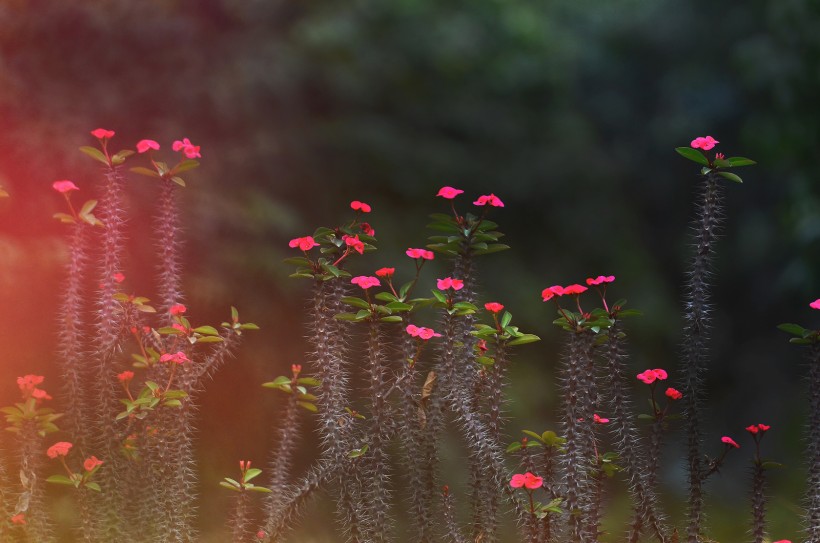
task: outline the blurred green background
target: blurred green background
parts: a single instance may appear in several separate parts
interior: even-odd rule
[[[303,359],[306,282],[287,279],[287,240],[346,219],[350,199],[368,201],[381,249],[352,265],[359,274],[390,264],[411,275],[404,248],[425,243],[426,214],[447,209],[434,193],[444,184],[466,190],[461,205],[492,191],[507,204],[493,213],[513,250],[481,258],[480,280],[487,299],[504,302],[522,328],[545,339],[521,348],[511,376],[508,434],[554,427],[556,400],[552,374],[560,355],[560,333],[550,325],[554,313],[538,296],[543,287],[580,281],[590,275],[616,274],[614,293],[647,314],[630,324],[632,367],[667,367],[672,387],[679,382],[680,309],[697,168],[672,151],[697,136],[714,135],[726,155],[750,156],[760,164],[742,172],[746,184],[725,187],[726,217],[715,268],[708,429],[710,450],[717,454],[720,435],[733,435],[743,447],[711,482],[711,535],[724,543],[745,540],[750,442],[742,427],[755,422],[772,424],[764,452],[787,465],[772,475],[772,536],[797,539],[801,497],[802,353],[774,328],[781,322],[817,323],[807,304],[820,295],[820,220],[816,162],[820,132],[820,5],[816,1],[524,0],[312,0],[88,0],[81,2],[6,0],[0,3],[0,183],[12,196],[0,201],[0,405],[15,401],[15,377],[29,372],[47,374],[50,391],[60,388],[54,361],[56,317],[65,252],[64,229],[49,217],[62,206],[50,186],[55,179],[72,178],[88,198],[99,172],[76,148],[93,142],[88,132],[98,126],[115,130],[114,149],[133,147],[140,138],[156,138],[170,155],[170,142],[185,136],[202,147],[203,166],[189,176],[184,195],[188,308],[197,322],[221,322],[232,304],[264,330],[248,338],[238,357],[221,371],[203,399],[200,437],[203,541],[220,541],[227,500],[216,483],[235,472],[239,458],[263,465],[280,405],[275,393],[259,386]],[[127,287],[151,297],[153,258],[148,222],[153,212],[151,180],[130,175],[132,218]],[[679,516],[685,486],[679,431],[670,436],[663,477],[670,513]],[[335,541],[328,500],[320,499],[295,541]],[[315,455],[315,434],[305,433],[303,465]],[[616,484],[608,496],[615,510],[624,508],[625,494]],[[447,267],[439,261],[425,280],[445,275]],[[53,492],[61,505],[67,493]]]

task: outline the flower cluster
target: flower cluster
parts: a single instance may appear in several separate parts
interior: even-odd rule
[[[712,150],[719,141],[710,136],[704,137],[698,137],[691,141],[691,147],[697,149],[701,149],[705,151]]]
[[[183,138],[183,140],[177,140],[173,142],[172,147],[173,151],[177,152],[181,151],[188,159],[201,158],[200,150],[200,146],[194,146],[188,138]]]
[[[464,286],[463,280],[448,277],[443,279],[437,279],[437,288],[442,291],[447,290],[451,288],[456,291],[461,290]]]
[[[190,360],[183,351],[179,351],[175,353],[166,353],[160,356],[160,362],[170,362],[178,364],[182,364],[186,362],[190,362]]]
[[[319,245],[312,236],[301,237],[292,239],[289,243],[289,247],[294,248],[298,248],[303,251],[307,251]]]
[[[530,490],[534,490],[541,487],[543,484],[543,478],[537,476],[527,471],[525,474],[514,474],[509,483],[511,487],[516,488],[524,487]]]
[[[565,287],[559,285],[555,285],[547,288],[542,291],[542,298],[545,302],[557,296],[570,295],[579,295],[589,289],[588,288],[579,284],[572,284]]]
[[[44,376],[39,376],[30,374],[17,378],[17,383],[19,388],[22,393],[24,398],[34,398],[37,400],[49,400],[53,398],[48,393],[36,387],[44,382]]]
[[[667,379],[668,375],[666,371],[662,369],[647,369],[647,370],[637,375],[637,379],[647,384],[651,384],[657,380],[663,380]]]
[[[372,287],[378,286],[382,285],[380,281],[377,277],[369,276],[359,276],[351,278],[351,283],[357,285],[366,290]]]
[[[406,327],[406,331],[410,336],[414,337],[418,337],[425,341],[430,339],[433,337],[442,337],[441,333],[437,333],[432,329],[424,327],[418,327],[411,324]]]
[[[355,200],[350,203],[351,210],[352,209],[363,213],[367,213],[371,212],[371,206],[363,202]]]
[[[58,442],[49,447],[46,453],[49,458],[54,459],[67,456],[69,452],[73,446],[73,444],[69,442]]]
[[[407,256],[414,259],[433,260],[434,256],[433,252],[428,250],[417,248],[408,248],[406,252]]]

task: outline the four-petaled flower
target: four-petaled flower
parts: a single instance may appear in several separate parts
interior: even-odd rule
[[[307,251],[319,245],[312,236],[301,237],[292,239],[289,243],[289,247],[294,248],[298,247],[301,251]]]
[[[427,250],[419,248],[408,248],[406,252],[407,256],[411,258],[415,259],[434,260],[434,255],[432,251]]]
[[[55,459],[59,457],[63,457],[67,456],[70,450],[73,446],[73,444],[69,442],[58,442],[49,447],[46,453],[49,458]]]
[[[676,389],[671,387],[669,387],[665,392],[666,396],[673,400],[678,400],[682,398],[682,393]]]
[[[450,288],[457,291],[463,288],[464,286],[463,280],[448,277],[443,279],[437,279],[437,288],[440,290],[446,290]]]
[[[170,315],[175,316],[183,315],[187,310],[186,306],[182,304],[175,304],[170,307],[169,310]]]
[[[183,138],[183,140],[177,140],[173,142],[172,146],[173,152],[182,151],[185,156],[190,159],[197,158],[201,158],[200,150],[200,146],[194,146],[188,138]]]
[[[111,130],[107,130],[102,128],[98,128],[90,132],[93,136],[99,139],[108,139],[112,138],[115,134],[115,132]]]
[[[74,190],[80,190],[72,181],[68,180],[57,180],[52,185],[53,189],[60,193],[64,194]]]
[[[131,381],[134,377],[135,375],[133,371],[132,371],[127,370],[122,372],[117,375],[117,378],[120,382],[125,383]]]
[[[543,478],[535,476],[533,473],[528,472],[524,474],[514,474],[510,481],[510,487],[517,488],[525,487],[528,489],[533,490],[539,488],[543,485]]]
[[[190,362],[190,360],[183,351],[179,351],[175,353],[166,353],[160,356],[160,362],[172,362],[178,364],[182,364],[186,362]]]
[[[419,337],[424,340],[428,340],[434,337],[441,337],[441,334],[437,333],[432,329],[424,327],[418,327],[411,324],[406,327],[406,332],[410,335],[414,337]]]
[[[358,235],[352,236],[346,234],[343,238],[344,242],[345,240],[346,245],[350,247],[360,254],[363,254],[365,247],[363,242],[359,239]]]
[[[647,369],[647,370],[637,375],[637,379],[638,379],[646,384],[650,384],[656,380],[663,380],[667,379],[668,375],[666,371],[662,369]]]
[[[722,442],[727,445],[736,448],[740,448],[740,447],[731,437],[727,436],[720,437]]]
[[[395,271],[395,268],[384,267],[377,270],[376,270],[375,274],[379,277],[386,278],[392,277]]]
[[[690,144],[692,148],[699,148],[705,151],[712,150],[719,141],[710,136],[705,137],[698,137],[693,140]]]
[[[816,309],[820,309],[820,298],[809,304],[811,308]]]
[[[504,203],[496,196],[492,194],[480,196],[473,204],[479,206],[484,206],[488,205],[496,207],[504,207]]]
[[[357,201],[359,200],[355,200],[350,203],[351,210],[352,209],[355,211],[359,211],[363,213],[367,213],[371,212],[371,206],[363,202]]]
[[[446,186],[441,188],[438,192],[436,196],[445,198],[446,199],[453,199],[460,194],[465,191],[448,186]]]
[[[563,288],[563,294],[570,295],[579,295],[589,289],[588,288],[579,284],[573,284]]]
[[[486,310],[491,312],[494,313],[498,313],[504,309],[504,307],[502,304],[495,302],[489,302],[484,304],[484,306]]]
[[[562,296],[564,293],[564,288],[559,285],[555,285],[542,290],[542,297],[545,302],[551,299],[555,296]]]
[[[610,419],[601,417],[596,413],[597,414],[593,414],[593,421],[594,423],[603,424],[607,423],[611,420]]]
[[[20,390],[25,398],[31,397],[37,400],[49,400],[53,398],[44,390],[37,388],[37,385],[41,384],[44,380],[43,376],[29,374],[22,377],[17,377],[17,383]]]
[[[586,278],[586,284],[591,286],[595,285],[599,285],[605,283],[610,283],[614,282],[615,278],[613,275],[607,276],[600,275],[595,278]]]
[[[380,281],[377,277],[369,276],[358,276],[351,279],[351,283],[359,285],[363,289],[368,289],[372,287],[379,286],[381,285]]]
[[[150,150],[160,150],[160,144],[154,140],[144,139],[139,141],[136,145],[136,150],[137,148],[138,153],[144,153]]]
[[[25,515],[24,513],[19,513],[9,518],[12,523],[12,524],[19,525],[24,525],[26,524]]]
[[[104,463],[104,462],[100,460],[95,456],[92,455],[90,458],[85,459],[83,466],[85,470],[89,472],[93,470]]]

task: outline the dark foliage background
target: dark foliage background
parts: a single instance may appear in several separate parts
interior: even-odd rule
[[[802,413],[800,352],[774,327],[781,322],[817,323],[807,304],[820,294],[820,221],[816,166],[820,112],[816,94],[820,80],[820,5],[810,0],[690,1],[356,0],[351,2],[271,0],[90,0],[83,2],[10,0],[0,3],[0,179],[12,196],[0,202],[0,403],[7,406],[16,397],[15,376],[45,372],[52,391],[59,387],[53,356],[64,244],[62,227],[49,218],[61,205],[49,184],[69,177],[89,191],[97,174],[94,164],[75,149],[92,141],[87,132],[99,126],[117,130],[114,148],[131,147],[142,137],[157,139],[168,150],[172,140],[185,136],[202,146],[203,162],[185,190],[189,308],[197,321],[222,321],[232,303],[264,330],[247,340],[239,358],[220,373],[204,400],[201,439],[204,532],[217,542],[225,503],[216,481],[235,472],[239,458],[263,464],[280,398],[259,386],[302,359],[305,285],[287,278],[287,240],[343,219],[351,198],[371,202],[381,250],[355,266],[363,274],[388,263],[409,268],[402,249],[423,244],[426,214],[445,209],[433,196],[442,184],[464,188],[470,197],[494,191],[508,206],[496,214],[513,250],[484,258],[481,279],[488,298],[505,303],[525,330],[542,335],[544,342],[522,348],[512,376],[510,439],[522,428],[550,428],[556,403],[551,377],[560,350],[551,310],[537,296],[543,287],[603,273],[617,275],[616,293],[647,314],[632,323],[633,368],[666,367],[676,379],[680,299],[697,168],[672,152],[698,135],[714,134],[723,153],[753,157],[760,165],[744,172],[745,185],[726,187],[727,215],[714,280],[715,303],[709,436],[733,435],[744,446],[711,486],[713,536],[725,542],[744,538],[746,466],[752,450],[741,428],[762,421],[774,426],[763,448],[788,466],[773,475],[773,536],[796,539],[803,472],[799,456]],[[134,213],[128,288],[150,294],[153,255],[145,220],[152,214],[150,180],[131,177]],[[664,478],[671,511],[680,512],[684,470],[674,441],[669,447]],[[327,505],[320,501],[298,540],[333,541]],[[312,458],[314,435],[304,442],[304,463]]]

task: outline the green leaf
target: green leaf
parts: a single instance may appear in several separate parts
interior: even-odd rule
[[[253,323],[243,323],[245,324],[240,325],[239,329],[242,330],[260,330],[259,326]]]
[[[301,385],[312,386],[317,386],[321,385],[321,381],[318,379],[310,377],[305,377],[297,379],[297,383]]]
[[[504,312],[500,321],[500,324],[502,328],[503,328],[509,325],[511,321],[512,317],[511,313],[508,311],[504,311]]]
[[[536,335],[532,334],[524,334],[519,337],[509,342],[508,345],[511,346],[520,345],[540,341],[540,337]]]
[[[343,303],[357,307],[361,309],[366,309],[369,313],[370,305],[366,300],[356,297],[348,296],[341,299]]]
[[[167,407],[181,407],[182,404],[181,404],[180,400],[174,399],[169,399],[164,402],[163,405]]]
[[[406,311],[413,309],[413,305],[395,301],[387,304],[386,307],[395,312]]]
[[[303,408],[311,412],[316,413],[318,412],[318,409],[315,404],[309,402],[303,401],[298,401],[297,404]]]
[[[112,164],[116,165],[120,165],[124,162],[126,158],[134,154],[133,150],[124,149],[118,152],[111,157]]]
[[[681,156],[704,166],[709,166],[709,162],[705,155],[700,151],[696,149],[689,147],[678,147],[674,150],[679,153]]]
[[[248,482],[262,473],[262,470],[257,468],[254,468],[246,470],[243,482],[247,483]]]
[[[733,167],[738,167],[757,164],[756,161],[750,159],[745,157],[730,157],[725,160]]]
[[[108,166],[109,163],[104,154],[99,150],[93,147],[87,146],[83,146],[79,148],[80,151],[94,159]]]
[[[403,320],[401,316],[388,316],[378,319],[382,322],[393,323],[399,323]]]
[[[781,468],[785,466],[781,463],[776,462],[772,461],[766,461],[761,464],[762,469],[770,469]]]
[[[382,301],[389,302],[396,302],[399,300],[392,293],[388,292],[380,292],[375,295],[375,299]]]
[[[743,183],[742,179],[738,176],[735,174],[728,172],[723,172],[721,171],[716,174],[730,181],[732,181],[738,183]]]
[[[185,160],[178,164],[172,171],[175,175],[176,174],[196,168],[201,164],[195,160]]]
[[[784,323],[777,326],[778,329],[784,332],[800,337],[804,337],[807,330],[803,327],[797,324],[791,323]]]
[[[145,386],[152,391],[156,391],[159,387],[159,385],[155,382],[150,380],[145,382]]]
[[[335,320],[348,321],[355,321],[359,320],[356,314],[352,313],[341,313],[334,316]]]
[[[173,176],[170,180],[182,187],[186,187],[186,184],[183,178],[177,176]]]
[[[83,205],[79,213],[79,214],[84,215],[89,213],[95,208],[97,204],[97,200],[87,200]]]
[[[196,343],[213,343],[222,342],[225,340],[221,337],[217,336],[203,336],[205,337],[200,337],[196,339]]]
[[[239,487],[240,486],[235,486],[230,483],[225,481],[222,481],[218,484],[224,488],[237,492],[241,491]]]
[[[262,387],[271,388],[277,388],[283,385],[290,384],[291,379],[285,376],[280,376],[276,378],[275,377],[274,381],[263,383]]]
[[[71,224],[75,223],[75,219],[70,215],[65,213],[57,213],[53,214],[53,218],[57,219],[61,222],[65,224]]]
[[[252,485],[250,485],[246,487],[246,491],[265,493],[270,493],[273,491],[265,487],[258,486]]]
[[[490,254],[498,252],[505,250],[510,249],[510,246],[505,244],[491,244],[485,249],[476,250],[474,254],[477,255],[483,255]]]
[[[361,456],[365,454],[369,448],[369,445],[365,445],[359,449],[355,449],[349,452],[348,455],[349,458],[356,458]]]
[[[160,178],[159,174],[155,171],[144,167],[134,167],[129,169],[130,171],[142,175],[155,178]]]
[[[437,300],[441,303],[446,303],[447,299],[445,295],[441,292],[437,290],[433,290],[431,291],[436,300]]]
[[[532,431],[528,430],[523,430],[523,433],[531,437],[532,437],[540,442],[544,442],[542,436]]]
[[[521,449],[523,447],[522,446],[521,442],[517,441],[516,442],[512,442],[507,448],[505,452],[508,453],[515,452]]]
[[[74,482],[70,479],[64,475],[52,475],[46,479],[46,482],[65,485],[74,486]]]
[[[85,482],[85,487],[96,492],[101,492],[101,488],[99,484],[95,482]]]

